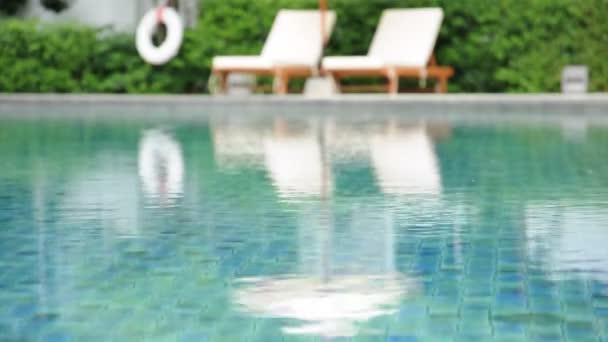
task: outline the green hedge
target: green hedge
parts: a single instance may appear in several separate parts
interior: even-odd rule
[[[383,8],[400,7],[441,6],[446,13],[436,50],[439,63],[455,67],[457,73],[450,84],[450,92],[538,92],[559,91],[560,70],[566,64],[587,64],[591,71],[591,90],[608,92],[608,22],[602,16],[608,12],[608,0],[502,0],[498,1],[472,0],[329,0],[330,7],[338,12],[338,20],[326,54],[365,54]],[[315,8],[318,0],[204,0],[201,6],[200,20],[196,28],[188,30],[179,56],[165,66],[155,67],[143,63],[135,51],[133,36],[77,26],[45,25],[28,21],[0,20],[0,92],[45,92],[194,93],[205,92],[212,56],[219,54],[258,54],[278,8]]]

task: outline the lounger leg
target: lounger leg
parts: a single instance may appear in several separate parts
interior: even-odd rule
[[[390,94],[397,94],[399,90],[399,79],[398,75],[394,74],[388,76],[388,89]]]
[[[276,94],[280,95],[284,95],[287,94],[288,90],[288,77],[284,74],[285,73],[280,71],[275,74],[275,90]]]
[[[340,93],[342,93],[342,89],[341,80],[340,76],[335,74],[331,74],[329,75],[333,78],[336,88],[339,92]]]
[[[446,77],[440,77],[437,79],[437,83],[435,86],[435,92],[440,93],[445,93],[447,92],[448,78]]]
[[[227,73],[225,72],[220,72],[218,73],[217,74],[219,79],[220,89],[221,94],[226,94],[227,92]]]

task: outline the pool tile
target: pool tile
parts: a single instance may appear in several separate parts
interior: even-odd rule
[[[68,342],[72,341],[72,340],[68,334],[61,332],[53,332],[47,334],[42,337],[41,341],[46,342]]]
[[[559,324],[534,324],[528,327],[528,336],[530,336],[532,340],[537,341],[561,341],[565,339],[565,336],[563,336],[562,330]]]
[[[562,312],[562,308],[558,300],[549,299],[541,297],[539,298],[531,297],[529,300],[529,308],[531,313],[540,315],[547,314],[553,314],[558,315]]]
[[[564,330],[568,338],[572,340],[582,341],[593,340],[599,340],[599,334],[594,325],[592,321],[569,321],[564,324]]]
[[[458,303],[454,301],[454,298],[448,297],[433,297],[429,304],[429,313],[432,315],[457,315],[459,310]]]
[[[526,333],[526,325],[524,322],[510,321],[495,320],[493,323],[493,328],[495,339],[505,341],[512,340],[521,340],[525,339]]]
[[[562,303],[562,307],[565,314],[566,319],[570,321],[580,321],[582,320],[587,321],[591,321],[593,318],[593,309],[589,306],[584,303],[580,303],[566,302],[567,303]]]

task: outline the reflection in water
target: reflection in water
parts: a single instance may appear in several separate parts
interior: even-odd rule
[[[330,135],[338,133],[336,128],[330,129],[322,125],[308,124],[293,130],[283,120],[275,120],[272,135],[265,138],[265,157],[267,169],[280,197],[291,200],[307,196],[310,201],[298,202],[298,265],[296,273],[240,279],[241,284],[233,299],[244,311],[256,316],[295,319],[301,321],[281,328],[285,334],[308,334],[326,336],[353,336],[358,333],[360,324],[373,318],[394,313],[401,300],[414,294],[418,286],[415,281],[399,273],[395,267],[395,231],[392,208],[376,207],[370,203],[352,204],[340,218],[349,222],[338,229],[335,225],[337,219],[334,204],[330,199],[333,184],[327,141],[337,141]],[[432,146],[423,127],[412,127],[400,133],[390,128],[385,135],[376,134],[370,139],[370,150],[381,181],[388,182],[386,189],[405,189],[410,193],[438,193],[440,180]],[[359,142],[368,132],[351,133],[340,138],[351,137]],[[316,196],[317,202],[309,197]]]
[[[355,336],[358,332],[357,324],[381,316],[393,314],[402,298],[415,289],[408,279],[398,274],[379,276],[361,274],[363,275],[346,275],[333,278],[327,281],[311,277],[242,279],[243,289],[236,292],[234,300],[248,312],[257,316],[277,318],[289,318],[299,320],[303,323],[283,327],[282,331],[287,334],[319,335],[328,337],[343,336]]]
[[[145,194],[151,197],[160,199],[163,203],[171,201],[182,196],[183,189],[184,164],[181,149],[178,142],[166,133],[160,130],[149,130],[144,132],[140,142],[139,148],[138,169],[143,189]]]
[[[203,122],[183,123],[176,128],[181,141],[160,130],[140,132],[146,124],[119,122],[4,122],[0,127],[0,152],[4,163],[0,171],[0,340],[132,340],[273,341],[344,336],[359,340],[458,340],[471,341],[544,339],[601,340],[608,334],[608,256],[605,249],[608,187],[608,130],[591,124],[574,144],[557,126],[467,123],[455,127],[367,118],[290,119],[285,121],[243,118],[227,125]],[[183,194],[188,173],[188,196],[179,199],[179,206],[165,205]]]
[[[323,132],[313,125],[295,133],[290,131],[287,123],[282,120],[276,120],[272,135],[265,138],[264,142],[266,167],[280,195],[287,198],[297,197],[303,195],[321,195],[326,196],[330,192],[331,182],[330,168],[323,140]]]
[[[424,125],[411,126],[400,129],[395,122],[391,122],[383,134],[374,134],[371,138],[370,146],[372,163],[375,169],[380,187],[386,194],[421,194],[438,195],[441,190],[440,176],[438,162],[433,149],[433,144],[425,129]]]
[[[97,221],[109,231],[114,231],[123,236],[130,236],[138,234],[138,214],[137,177],[126,166],[132,161],[128,154],[114,154],[106,152],[95,156],[91,165],[70,176],[61,208],[67,222],[79,222],[83,223]]]
[[[309,334],[325,336],[355,336],[360,329],[359,325],[373,318],[394,313],[402,299],[415,295],[418,289],[416,281],[401,274],[395,267],[395,238],[394,221],[379,208],[355,206],[339,217],[329,208],[330,203],[300,203],[298,225],[297,264],[296,273],[241,279],[241,284],[234,296],[234,301],[246,312],[255,316],[296,319],[301,322],[282,327],[283,332],[289,334]],[[334,225],[338,218],[349,222],[338,228]]]
[[[264,131],[260,129],[244,123],[225,120],[217,122],[212,125],[212,131],[214,155],[216,162],[221,169],[236,169],[244,167],[256,167],[263,165],[264,143]]]
[[[608,209],[589,207],[582,203],[568,205],[551,203],[532,203],[527,206],[525,211],[526,227],[526,236],[528,243],[528,250],[532,259],[545,263],[548,269],[558,278],[579,277],[608,281],[608,249],[606,245],[608,238]]]

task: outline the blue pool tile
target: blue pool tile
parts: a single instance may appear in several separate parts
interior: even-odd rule
[[[490,333],[482,333],[460,332],[457,336],[456,334],[454,341],[463,341],[461,342],[470,341],[491,341],[492,339],[492,334]]]
[[[386,337],[386,342],[416,342],[420,341],[416,336],[398,335],[390,335]]]
[[[410,319],[413,317],[422,317],[426,315],[427,313],[427,306],[423,304],[406,304],[408,303],[401,305],[399,309],[399,318],[402,319]]]
[[[602,297],[608,297],[608,283],[601,282],[597,281],[592,281],[588,283],[590,288],[591,293],[595,296]]]
[[[574,340],[595,340],[599,339],[599,334],[596,330],[592,321],[570,321],[565,324],[564,329],[569,339]]]
[[[179,338],[179,342],[205,342],[209,341],[206,333],[202,332],[185,332],[187,333],[182,333],[180,337]]]
[[[12,315],[18,318],[27,318],[33,315],[36,311],[38,307],[36,304],[21,304],[14,307],[13,307],[12,311]]]
[[[526,329],[525,328],[525,324],[521,322],[507,321],[495,320],[493,324],[494,324],[494,328],[496,333],[502,335],[516,335],[525,334]]]
[[[541,315],[546,314],[559,314],[562,310],[561,306],[559,301],[555,300],[545,299],[532,299],[529,301],[530,313]]]
[[[68,334],[59,332],[54,332],[52,333],[47,334],[43,337],[42,337],[41,341],[46,342],[68,342],[72,341],[72,340]]]
[[[598,308],[594,308],[594,314],[598,317],[602,319],[608,319],[608,308],[602,307]]]

